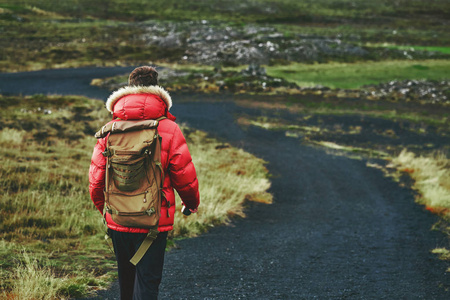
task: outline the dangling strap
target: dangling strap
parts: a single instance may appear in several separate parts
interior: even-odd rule
[[[135,254],[130,260],[131,263],[136,266],[139,261],[140,261],[147,251],[156,238],[159,232],[157,229],[150,229],[148,234],[140,246]]]

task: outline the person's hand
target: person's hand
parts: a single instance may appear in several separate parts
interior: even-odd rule
[[[182,212],[185,216],[189,216],[190,214],[195,213],[198,211],[198,208],[194,209],[187,209],[187,207],[183,205],[182,210],[181,210]]]

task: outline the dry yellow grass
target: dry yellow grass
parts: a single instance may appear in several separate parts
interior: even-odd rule
[[[403,150],[398,157],[394,158],[388,167],[394,168],[402,172],[408,173],[414,181],[413,187],[418,193],[417,202],[425,205],[426,209],[441,216],[445,219],[450,219],[450,160],[440,152],[430,156],[418,156],[411,152]],[[431,252],[437,255],[441,259],[446,260],[450,260],[450,251],[445,248],[436,248]],[[448,233],[450,228],[442,229]],[[450,272],[450,267],[447,271]]]
[[[9,298],[18,300],[27,299],[39,299],[43,300],[64,299],[61,294],[57,293],[64,287],[64,278],[58,278],[55,276],[50,268],[39,266],[39,262],[35,259],[31,258],[29,253],[23,252],[24,263],[15,268],[15,272],[13,275],[15,284]]]
[[[413,153],[406,150],[403,150],[398,157],[394,158],[389,166],[397,169],[401,171],[409,173],[414,182],[413,188],[419,192],[418,202],[424,204],[428,209],[432,211],[444,213],[450,216],[450,162],[445,155],[437,153],[431,156],[418,156]]]

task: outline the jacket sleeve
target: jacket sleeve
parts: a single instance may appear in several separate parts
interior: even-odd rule
[[[190,209],[196,209],[199,205],[200,201],[199,192],[199,186],[195,168],[185,139],[179,127],[176,125],[174,132],[169,152],[169,172],[172,184],[178,193],[185,206]]]
[[[105,139],[99,139],[96,144],[94,148],[89,171],[89,190],[91,199],[98,210],[103,214],[103,209],[105,200],[103,190],[104,192],[105,181],[106,159],[102,154],[106,147],[106,143]]]

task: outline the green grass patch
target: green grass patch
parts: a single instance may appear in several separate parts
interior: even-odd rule
[[[440,52],[444,54],[450,54],[450,47],[446,46],[422,46],[414,45],[416,46],[404,45],[399,45],[389,44],[383,43],[385,44],[369,44],[366,46],[375,47],[383,47],[392,49],[396,49],[410,51],[423,51],[436,52]]]
[[[321,85],[333,88],[353,89],[358,88],[364,85],[376,84],[393,80],[416,79],[445,80],[449,78],[450,60],[424,60],[420,61],[391,61],[350,63],[308,64],[293,64],[282,66],[267,66],[266,69],[268,75],[285,79],[294,82],[300,86],[307,87]]]
[[[0,116],[0,186],[2,190],[0,197],[0,255],[1,297],[19,299],[47,299],[80,297],[108,285],[114,277],[114,256],[104,239],[105,229],[101,217],[90,199],[88,191],[88,171],[93,148],[96,141],[92,134],[111,118],[101,101],[71,96],[47,96],[39,95],[27,97],[0,96],[1,111]],[[203,133],[185,128],[185,135],[190,144],[191,153],[197,168],[202,202],[199,213],[186,219],[179,211],[174,236],[192,236],[205,231],[212,226],[225,223],[234,215],[243,215],[243,203],[247,200],[270,202],[271,196],[265,192],[270,184],[264,162],[241,150],[220,144]]]

